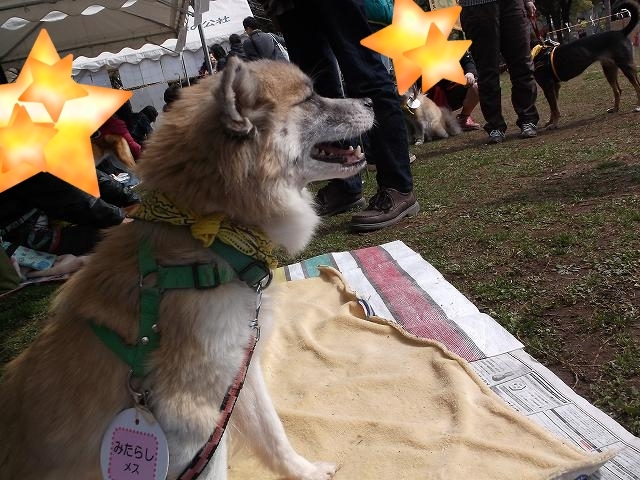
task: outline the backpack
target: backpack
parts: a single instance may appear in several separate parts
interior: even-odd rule
[[[273,34],[269,34],[272,38],[274,42],[274,48],[275,46],[274,53],[274,59],[279,60],[283,60],[290,61],[290,60],[287,49],[281,44]],[[277,53],[278,51],[281,56],[281,58],[279,58]]]
[[[261,51],[258,45],[254,39],[255,34],[248,37],[260,58],[265,58],[273,60],[289,61],[288,53],[285,47],[276,39],[275,35],[271,34],[272,33],[259,32],[258,35],[267,35],[271,39],[272,43],[272,49],[269,55],[264,55],[264,52]],[[263,38],[262,36],[257,38]]]
[[[392,23],[394,0],[365,0],[364,4],[366,16],[369,22],[386,26]]]

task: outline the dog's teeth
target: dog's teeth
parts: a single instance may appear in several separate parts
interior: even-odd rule
[[[360,145],[359,144],[355,150],[355,156],[359,159],[363,157],[364,155],[364,154]]]
[[[350,145],[348,149],[349,153],[350,152],[354,151],[354,147]]]

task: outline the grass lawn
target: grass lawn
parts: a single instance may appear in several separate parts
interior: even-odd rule
[[[418,159],[413,165],[415,189],[421,205],[420,214],[391,228],[367,234],[352,234],[347,231],[348,214],[326,219],[314,241],[297,258],[305,258],[325,252],[355,249],[400,239],[423,256],[482,311],[489,314],[523,342],[527,351],[559,375],[566,383],[638,436],[640,432],[640,113],[630,113],[636,98],[625,78],[620,79],[623,92],[621,113],[605,114],[613,96],[597,64],[579,78],[563,85],[560,95],[561,123],[557,131],[541,131],[536,139],[519,140],[509,99],[509,76],[503,76],[503,106],[510,126],[506,142],[501,145],[485,145],[486,133],[478,131],[412,148]],[[45,308],[56,286],[29,287],[0,300],[0,362],[5,363],[27,345],[42,323]],[[364,176],[366,193],[371,196],[376,184],[371,173]],[[549,110],[541,93],[538,102],[543,124]],[[282,258],[285,263],[295,262],[296,258]],[[474,117],[482,122],[480,111]]]

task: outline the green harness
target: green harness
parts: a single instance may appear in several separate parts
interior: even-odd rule
[[[90,323],[91,328],[101,341],[123,361],[131,367],[132,375],[136,377],[144,377],[147,372],[147,363],[149,354],[158,347],[160,338],[157,323],[161,297],[164,291],[171,289],[210,289],[229,282],[236,277],[253,289],[266,288],[271,280],[272,274],[268,265],[247,255],[217,239],[209,247],[228,262],[236,274],[231,274],[226,270],[221,270],[216,263],[210,263],[166,266],[157,264],[150,240],[146,239],[139,245],[138,253],[140,300],[140,323],[136,343],[132,345],[127,344],[118,334],[106,326]],[[157,280],[155,286],[143,286],[143,279],[151,273],[157,273]]]

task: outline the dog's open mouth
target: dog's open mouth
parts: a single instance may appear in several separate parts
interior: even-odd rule
[[[315,160],[332,163],[337,163],[345,165],[351,165],[356,164],[364,160],[364,153],[362,149],[359,145],[355,148],[352,145],[347,148],[340,148],[334,144],[326,143],[315,144],[311,152],[311,157]]]

